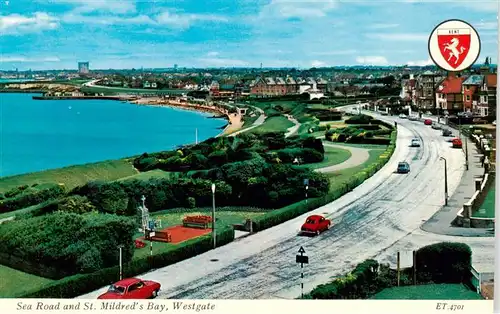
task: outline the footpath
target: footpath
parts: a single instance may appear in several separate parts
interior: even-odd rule
[[[464,145],[467,140],[468,152],[468,157],[469,169],[465,170],[458,187],[448,200],[448,205],[443,207],[421,226],[422,230],[438,234],[454,236],[479,237],[493,237],[494,235],[491,229],[481,228],[471,228],[455,227],[450,224],[455,218],[458,212],[468,200],[472,197],[475,192],[475,179],[482,177],[485,171],[480,159],[482,155],[474,142],[467,137],[463,137]],[[464,168],[467,166],[464,164]]]

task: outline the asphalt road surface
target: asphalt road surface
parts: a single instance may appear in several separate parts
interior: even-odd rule
[[[444,167],[440,156],[447,158],[449,190],[450,194],[455,190],[464,171],[465,158],[461,150],[452,149],[439,132],[419,122],[390,117],[380,117],[385,120],[398,122],[397,148],[387,165],[356,189],[334,202],[287,222],[176,264],[144,274],[141,278],[155,280],[163,284],[159,298],[200,299],[274,299],[281,298],[292,299],[300,296],[301,268],[295,262],[295,256],[302,245],[309,257],[309,264],[304,267],[304,292],[306,293],[315,287],[351,270],[360,262],[368,258],[374,258],[380,261],[395,264],[397,251],[413,250],[428,244],[444,241],[456,241],[468,243],[473,251],[473,265],[481,272],[492,272],[494,265],[494,238],[476,238],[454,237],[426,233],[419,228],[422,222],[430,218],[444,204]],[[316,237],[297,236],[297,232],[307,216],[313,213],[323,214],[333,220],[334,225],[331,229]],[[407,161],[412,168],[409,174],[394,174],[398,161]],[[418,148],[408,147],[413,137],[420,138],[422,146]],[[104,288],[79,298],[94,298],[105,290]]]

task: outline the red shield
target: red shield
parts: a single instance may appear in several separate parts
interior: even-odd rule
[[[460,66],[465,59],[470,49],[471,37],[470,30],[461,29],[457,31],[456,30],[452,32],[453,34],[448,30],[439,30],[437,35],[437,39],[440,51],[442,55],[447,62],[451,67],[456,68]]]

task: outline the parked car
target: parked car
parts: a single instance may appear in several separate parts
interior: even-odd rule
[[[410,171],[410,167],[408,163],[406,162],[399,162],[398,165],[397,169],[397,173],[409,173]]]
[[[426,110],[425,115],[431,115],[433,114],[429,111],[427,111]]]
[[[418,121],[418,117],[416,116],[414,116],[410,115],[409,117],[408,115],[408,120],[413,121]]]
[[[331,221],[320,215],[312,215],[307,218],[305,223],[302,225],[301,230],[301,234],[310,234],[319,235],[320,233],[329,229],[331,225]]]
[[[143,280],[136,278],[129,278],[118,281],[110,286],[107,292],[98,296],[98,299],[144,299],[155,298],[160,290],[161,284],[157,282],[148,280]]]
[[[435,123],[433,125],[432,123],[432,128],[436,130],[439,130],[443,128],[439,125],[440,124]]]
[[[420,147],[420,140],[417,138],[413,138],[411,141],[411,145],[409,146],[414,147]]]
[[[448,129],[443,129],[442,134],[444,136],[449,137],[447,136],[452,136],[452,131]]]
[[[425,119],[424,122],[425,125],[432,125],[432,120],[430,119]]]
[[[403,119],[406,119],[408,117],[404,114],[400,114],[399,117],[399,118]]]
[[[459,138],[454,138],[452,141],[452,147],[455,148],[462,148],[462,140]]]
[[[384,116],[387,116],[388,114],[388,113],[384,111],[380,113],[382,114],[380,115]]]

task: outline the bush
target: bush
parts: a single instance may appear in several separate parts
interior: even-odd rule
[[[102,287],[113,283],[119,280],[119,270],[118,266],[101,269],[91,274],[82,274],[76,275],[45,285],[40,289],[14,296],[18,298],[72,298],[98,289]],[[207,235],[181,244],[161,253],[124,263],[123,268],[123,277],[133,277],[150,270],[167,266],[203,253],[212,249],[211,235]],[[234,240],[234,231],[232,227],[227,227],[217,232],[216,242],[218,246],[222,246],[231,242]],[[113,251],[117,251],[115,247]]]
[[[196,199],[193,197],[188,197],[187,200],[188,208],[195,208],[196,206]]]
[[[117,245],[124,245],[123,256],[123,261],[129,261],[133,254],[133,238],[136,228],[135,222],[131,219],[112,215],[80,215],[72,213],[57,212],[44,216],[12,221],[2,226],[0,233],[2,240],[0,244],[0,260],[2,264],[29,273],[48,278],[57,279],[80,272],[89,272],[118,264],[116,249]]]
[[[54,186],[41,190],[31,192],[29,191],[25,193],[19,194],[12,198],[5,199],[0,201],[0,213],[4,212],[8,212],[31,206],[42,203],[49,200],[55,199],[65,194],[65,189],[63,185],[54,185]]]
[[[435,283],[464,283],[470,281],[471,257],[472,253],[470,248],[466,243],[442,242],[420,248],[416,253],[417,280],[421,282],[426,282],[431,281]]]
[[[372,117],[367,115],[362,114],[360,115],[356,115],[351,117],[344,122],[347,124],[369,124],[371,121],[376,120]]]

